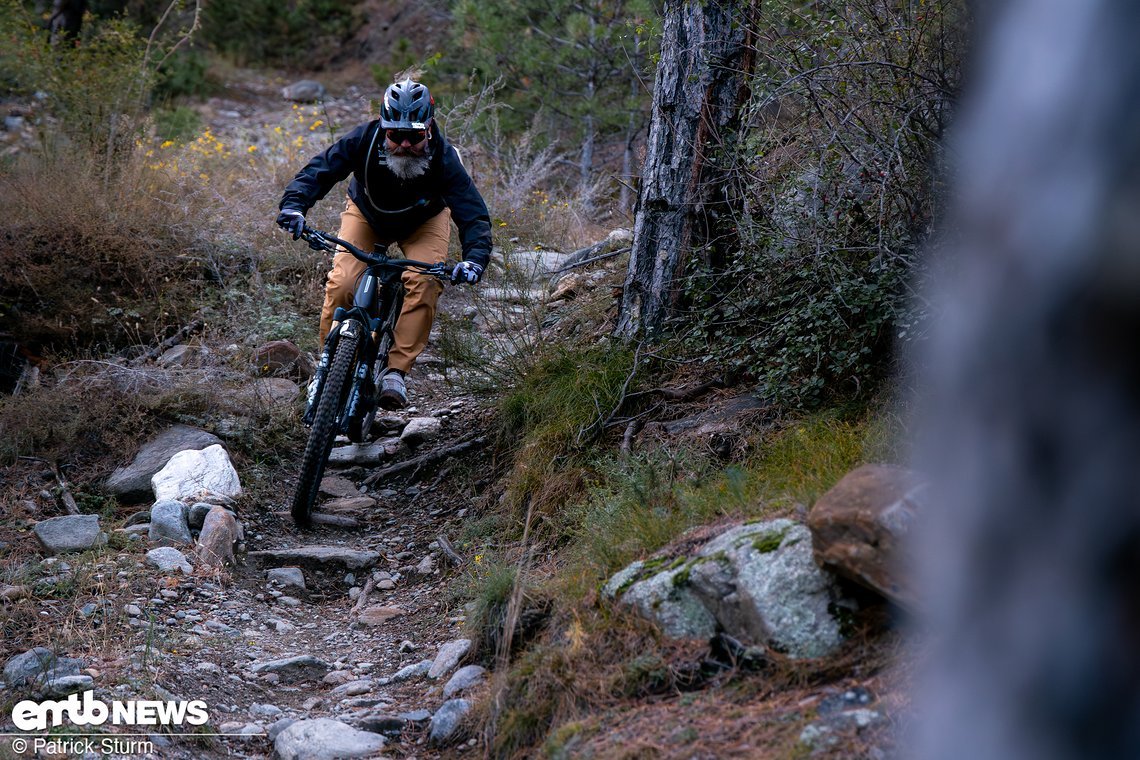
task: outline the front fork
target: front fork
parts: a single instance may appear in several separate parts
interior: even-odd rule
[[[317,402],[323,390],[324,385],[335,350],[339,334],[340,322],[334,322],[327,336],[315,370],[314,377],[308,388],[306,410],[302,419],[305,425],[311,425],[316,412]]]

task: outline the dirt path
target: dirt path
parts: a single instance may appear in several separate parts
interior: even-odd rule
[[[420,676],[398,683],[383,682],[404,667],[433,659],[443,644],[463,638],[464,617],[460,600],[448,590],[457,577],[435,542],[440,535],[456,538],[472,502],[448,482],[437,481],[437,467],[419,476],[384,482],[358,490],[358,497],[375,499],[375,505],[356,512],[362,527],[350,529],[319,527],[302,532],[276,512],[287,509],[286,499],[243,515],[249,553],[225,589],[201,582],[178,605],[194,602],[205,614],[203,624],[182,646],[199,648],[167,657],[164,665],[168,675],[155,679],[177,694],[208,701],[215,725],[227,732],[256,732],[282,717],[302,718],[333,717],[354,724],[364,716],[393,716],[425,710],[433,712],[445,701],[440,691],[450,672],[437,681]],[[339,562],[301,562],[307,587],[304,591],[267,582],[267,568],[292,563],[256,560],[257,551],[318,546],[377,552],[381,557],[372,569],[351,569]],[[252,673],[252,664],[309,654],[330,664],[329,675],[297,679]],[[438,757],[426,744],[426,721],[407,721],[386,752],[391,757]],[[446,446],[452,434],[466,432],[470,420],[448,400],[437,407],[421,395],[419,409],[442,415],[444,435],[438,443]],[[217,756],[255,756],[272,754],[265,736],[223,739]],[[377,621],[389,613],[395,616],[374,624],[353,620],[354,597],[372,577],[373,583],[366,607]],[[372,469],[353,466],[325,479],[334,492],[349,483],[357,486]],[[448,757],[462,748],[448,748]]]

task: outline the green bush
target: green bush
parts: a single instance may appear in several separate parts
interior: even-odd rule
[[[360,11],[354,4],[328,0],[297,0],[287,3],[270,0],[247,0],[243,2],[207,3],[203,10],[203,40],[216,50],[234,59],[240,64],[267,64],[313,69],[314,57],[323,62],[336,50],[337,46],[351,35],[360,24]]]
[[[172,108],[165,108],[157,109],[153,114],[156,136],[162,140],[185,141],[197,135],[203,126],[200,116],[194,109],[184,106],[177,106]]]
[[[173,99],[186,96],[206,96],[216,91],[219,85],[210,78],[209,65],[205,52],[195,49],[184,49],[176,52],[167,59],[158,70],[154,91],[154,99],[159,102],[167,102]]]

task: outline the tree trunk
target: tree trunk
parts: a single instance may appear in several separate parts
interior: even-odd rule
[[[747,83],[749,56],[746,44],[756,2],[725,3],[666,0],[660,58],[655,82],[650,129],[634,225],[634,240],[616,333],[628,338],[657,332],[676,303],[677,278],[688,251],[705,245],[714,213],[710,191],[718,183],[708,156],[721,145],[728,144]]]
[[[630,66],[630,75],[629,112],[622,166],[622,178],[619,202],[619,208],[621,215],[628,218],[632,193],[631,188],[633,180],[634,146],[637,133],[641,130],[638,121],[638,111],[635,105],[640,84],[635,66]],[[633,50],[640,50],[640,36],[634,35]]]
[[[51,43],[54,44],[64,39],[73,39],[77,37],[81,29],[83,16],[86,11],[87,4],[86,0],[54,0],[53,11],[50,22],[51,38]]]

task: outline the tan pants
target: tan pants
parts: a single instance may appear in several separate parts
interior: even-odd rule
[[[394,343],[388,354],[388,367],[408,372],[425,346],[433,323],[437,300],[444,287],[437,278],[406,270],[402,276],[405,293],[402,311],[395,330]],[[427,221],[408,238],[396,242],[378,238],[355,204],[349,199],[342,215],[338,236],[365,251],[371,251],[376,243],[398,242],[406,258],[432,263],[443,262],[447,257],[450,232],[450,210],[445,209]],[[367,266],[345,251],[339,249],[334,256],[332,269],[328,275],[320,325],[320,340],[322,344],[332,325],[332,316],[337,306],[350,307],[358,280]]]

